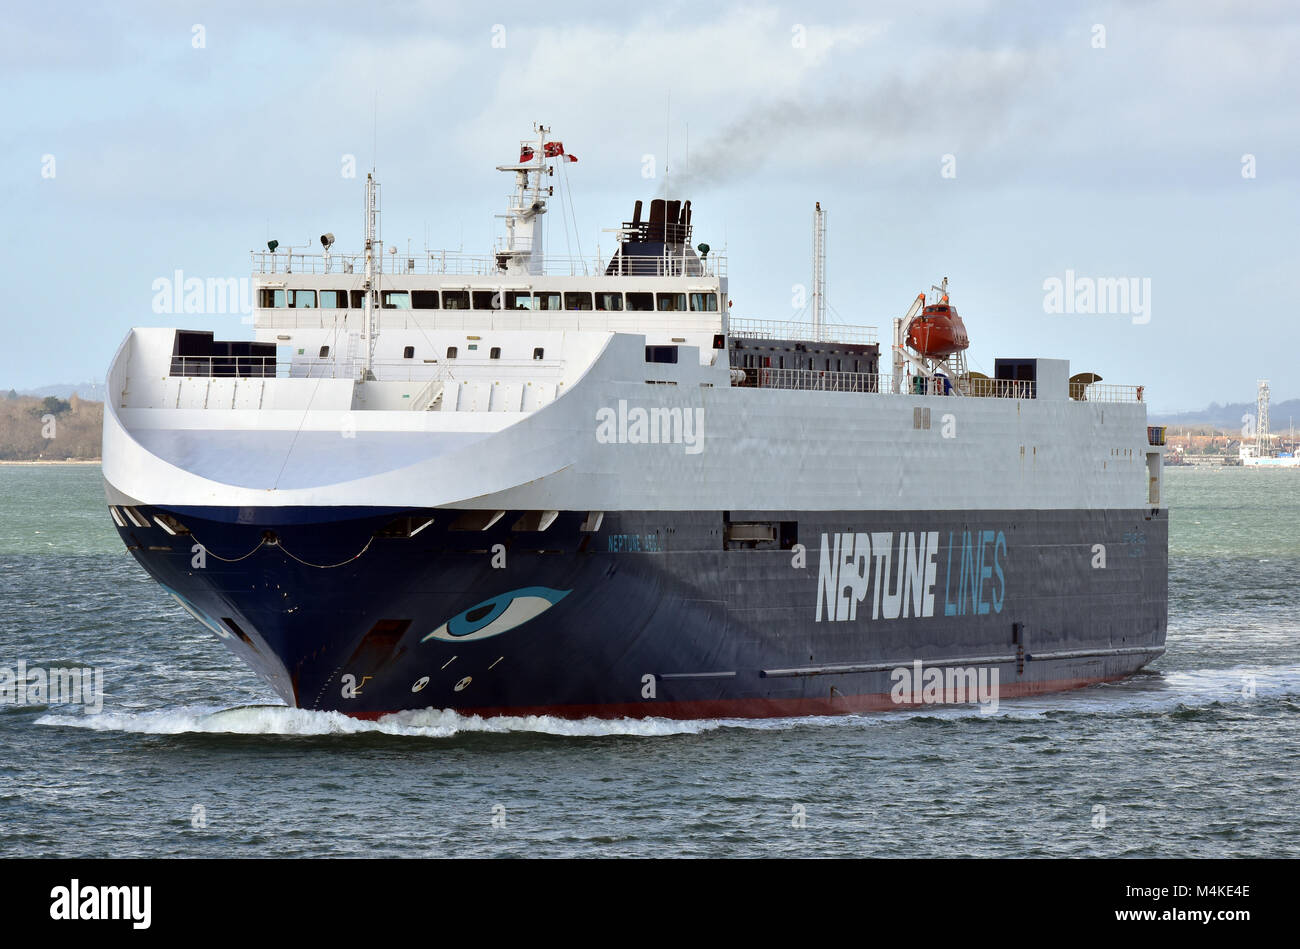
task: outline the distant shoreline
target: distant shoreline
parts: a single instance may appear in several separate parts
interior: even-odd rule
[[[0,466],[37,466],[48,465],[52,466],[67,465],[79,465],[102,464],[102,459],[96,457],[95,459],[75,460],[0,460]]]

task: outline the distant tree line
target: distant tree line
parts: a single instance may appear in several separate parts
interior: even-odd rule
[[[92,460],[100,458],[103,415],[103,403],[81,400],[75,394],[66,400],[51,396],[43,398],[19,396],[12,388],[0,403],[0,461],[73,460]]]

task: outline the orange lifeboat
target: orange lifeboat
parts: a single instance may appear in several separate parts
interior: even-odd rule
[[[968,348],[969,340],[966,329],[955,307],[951,305],[946,294],[937,303],[926,305],[918,315],[911,320],[906,333],[907,345],[921,356],[933,359],[943,359]]]

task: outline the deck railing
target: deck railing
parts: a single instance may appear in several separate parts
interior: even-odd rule
[[[799,369],[757,368],[744,370],[746,377],[746,385],[765,388],[834,391],[841,392],[889,392],[889,375]]]
[[[612,260],[608,257],[546,256],[541,262],[541,272],[537,274],[504,274],[503,257],[497,254],[477,255],[443,251],[404,252],[375,254],[374,269],[381,275],[438,275],[507,277],[514,280],[535,276],[578,276],[596,278],[634,274],[641,276],[726,276],[726,259],[724,255],[711,255],[702,259],[693,255],[614,256]],[[289,274],[319,274],[364,275],[365,259],[364,254],[331,254],[284,251],[251,251],[252,273],[256,275]]]
[[[997,398],[1031,399],[1036,397],[1036,384],[1031,381],[979,378],[971,378],[964,381],[961,385],[962,393],[972,397]]]
[[[737,377],[736,385],[744,387],[874,393],[893,393],[892,375],[781,368],[746,368],[735,371],[743,372],[743,382]],[[913,374],[901,380],[898,393],[914,395],[948,395],[983,398],[1033,399],[1037,397],[1037,383],[1030,381],[978,378],[960,379],[954,386],[941,376],[929,378]],[[1120,402],[1142,402],[1142,386],[1071,384],[1070,397],[1077,401]]]
[[[175,377],[238,378],[358,378],[362,360],[344,355],[292,362],[271,356],[171,356],[169,375]],[[741,368],[734,384],[743,387],[866,393],[893,393],[891,374],[775,368]],[[503,369],[514,376],[526,369],[550,376],[559,374],[564,362],[553,359],[487,359],[469,357],[446,360],[373,360],[372,371],[378,381],[432,382],[451,378],[458,365],[481,372],[484,368]],[[954,388],[944,377],[909,376],[900,384],[899,392],[915,395],[948,395],[983,398],[1033,399],[1037,396],[1035,382],[979,378],[961,379]],[[1142,402],[1143,386],[1070,383],[1070,398],[1077,401],[1114,402]]]
[[[1143,402],[1144,386],[1117,385],[1098,383],[1087,384],[1081,383],[1070,383],[1070,398],[1079,401],[1112,402]]]
[[[169,375],[175,377],[256,378],[289,377],[288,363],[277,363],[276,356],[231,356],[223,355],[201,356],[175,356],[171,357]]]
[[[785,340],[795,340],[831,343],[873,344],[878,342],[878,328],[873,326],[830,324],[823,325],[818,332],[808,323],[732,318],[729,322],[729,334],[734,337]]]
[[[357,379],[362,371],[362,359],[341,354],[336,357],[291,361],[277,361],[275,357],[232,356],[172,357],[169,375],[173,377],[230,378]],[[497,371],[489,376],[495,381],[503,369],[509,378],[547,377],[559,379],[564,361],[555,359],[495,359],[463,356],[446,360],[373,360],[370,369],[378,382],[431,382],[452,380],[459,364],[476,379],[489,379],[484,373],[489,369]]]

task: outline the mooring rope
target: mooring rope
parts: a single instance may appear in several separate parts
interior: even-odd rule
[[[375,539],[373,534],[358,552],[345,560],[332,564],[318,564],[307,561],[295,555],[285,547],[282,542],[277,539],[274,543],[269,543],[267,537],[263,536],[257,545],[247,553],[239,557],[233,558],[226,558],[218,555],[195,537],[195,541],[203,550],[205,555],[210,555],[225,563],[236,563],[248,558],[265,546],[277,547],[290,558],[306,566],[318,569],[330,569],[340,567],[357,560],[367,552]]]
[[[296,561],[310,567],[321,569],[330,569],[343,566],[356,560],[366,553],[373,542],[374,536],[372,535],[360,551],[351,557],[337,563],[325,565],[311,563],[298,557],[285,548],[282,543],[276,544],[284,553]]]
[[[236,563],[251,556],[266,544],[266,539],[263,537],[256,546],[247,553],[241,556],[232,559],[223,557],[217,554],[196,538],[195,541],[202,550],[205,556],[210,555],[221,561],[228,563]]]

